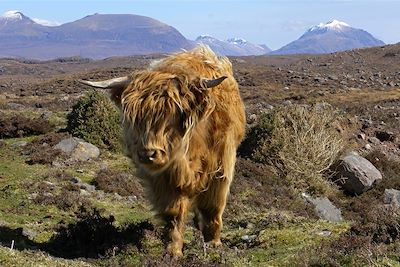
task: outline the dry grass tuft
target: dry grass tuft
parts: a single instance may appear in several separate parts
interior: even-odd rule
[[[259,162],[273,165],[276,172],[290,180],[291,184],[296,188],[309,191],[311,193],[324,194],[330,187],[330,182],[322,177],[324,174],[335,161],[341,153],[344,146],[343,138],[335,127],[339,122],[340,116],[337,110],[325,105],[316,105],[311,107],[307,106],[294,105],[277,108],[260,121],[269,128],[264,132],[265,136],[255,140],[260,140],[252,155],[253,159]]]

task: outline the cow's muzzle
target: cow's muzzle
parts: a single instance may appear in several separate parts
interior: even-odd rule
[[[164,163],[166,154],[165,151],[158,149],[142,149],[137,151],[138,158],[141,163],[148,164],[162,164]]]

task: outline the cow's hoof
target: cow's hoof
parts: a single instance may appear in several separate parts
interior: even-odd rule
[[[222,243],[220,239],[216,239],[218,240],[213,240],[209,242],[209,247],[213,247],[214,248],[218,247],[222,245]]]
[[[175,258],[181,258],[183,257],[182,248],[179,247],[173,244],[169,244],[167,247],[167,250],[170,255]]]

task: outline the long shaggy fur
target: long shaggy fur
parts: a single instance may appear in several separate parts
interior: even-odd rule
[[[148,196],[158,214],[166,220],[171,241],[167,249],[174,255],[181,256],[183,244],[182,235],[185,218],[192,205],[206,240],[216,245],[220,244],[220,233],[222,226],[222,216],[234,172],[237,148],[244,135],[245,127],[244,106],[240,97],[237,83],[234,78],[230,61],[225,57],[218,57],[206,46],[199,46],[193,50],[175,54],[155,63],[148,69],[134,74],[131,84],[121,92],[114,90],[112,94],[121,94],[111,98],[120,100],[119,104],[123,113],[124,137],[128,155],[136,165],[147,190]],[[161,151],[162,156],[151,164],[147,164],[138,159],[137,152],[141,149],[150,149]],[[223,76],[227,77],[222,83],[212,88],[205,88],[202,79],[214,79]]]

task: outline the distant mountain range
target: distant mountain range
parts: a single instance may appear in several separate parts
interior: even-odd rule
[[[208,35],[200,35],[194,42],[206,44],[214,51],[219,54],[223,55],[238,56],[259,55],[266,54],[272,50],[265,45],[259,45],[251,43],[241,38],[232,38],[225,41],[220,40]]]
[[[52,27],[41,25],[19,12],[8,12],[0,18],[0,57],[24,57],[40,59],[48,59],[58,57],[79,56],[93,58],[103,58],[111,56],[119,56],[158,53],[168,53],[177,51],[181,49],[190,49],[194,45],[188,40],[175,28],[148,17],[133,15],[107,15],[95,14],[70,23],[63,24],[59,26]]]
[[[98,59],[115,56],[139,55],[157,53],[169,53],[178,51],[182,49],[189,49],[200,43],[207,44],[217,53],[222,55],[237,56],[272,54],[305,54],[328,53],[358,48],[384,45],[384,43],[363,30],[353,28],[343,22],[335,20],[325,24],[320,24],[311,28],[298,39],[273,52],[265,45],[254,44],[240,38],[233,38],[223,41],[208,35],[199,36],[195,41],[187,40],[177,29],[151,18],[137,15],[111,14],[94,14],[72,22],[59,25],[46,23],[46,25],[39,24],[39,20],[34,20],[17,11],[10,11],[0,16],[0,57],[21,57],[37,59],[48,59],[75,56]]]
[[[271,54],[319,54],[336,52],[360,48],[385,45],[384,42],[375,38],[369,33],[361,29],[352,28],[347,24],[340,21],[334,20],[325,24],[322,23],[309,29],[298,39],[290,43],[275,51],[271,52]]]

